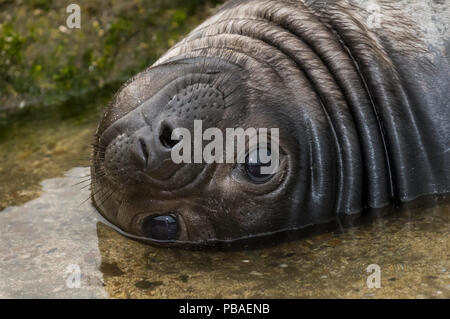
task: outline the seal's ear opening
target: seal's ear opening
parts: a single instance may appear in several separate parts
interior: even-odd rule
[[[171,213],[165,215],[150,216],[145,219],[142,226],[144,235],[150,239],[163,240],[176,240],[179,235],[179,223],[177,218],[175,214]]]

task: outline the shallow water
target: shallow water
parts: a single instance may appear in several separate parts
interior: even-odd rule
[[[109,227],[97,213],[89,201],[88,168],[72,166],[87,165],[90,137],[94,132],[97,115],[85,119],[22,123],[19,130],[9,129],[7,138],[0,140],[0,153],[2,157],[0,176],[0,297],[10,297],[147,298],[237,297],[242,298],[272,297],[369,298],[450,298],[450,205],[446,204],[425,209],[412,209],[341,231],[310,235],[303,239],[259,249],[236,251],[193,251],[153,247],[125,238]],[[379,265],[381,272],[381,288],[368,288],[366,282],[369,275],[366,270],[371,263]],[[78,268],[81,274],[79,288],[69,287]]]
[[[126,238],[109,228],[87,200],[90,191],[75,184],[88,175],[89,168],[73,168],[62,177],[42,181],[42,195],[20,206],[9,207],[0,212],[0,297],[77,297],[150,298],[239,297],[249,298],[268,297],[427,297],[450,298],[450,265],[449,260],[450,206],[441,206],[419,211],[411,211],[395,217],[382,219],[368,225],[350,228],[340,233],[317,234],[304,239],[257,250],[231,252],[197,251],[152,247]],[[381,288],[368,288],[366,282],[368,274],[365,270],[369,264],[379,264],[381,271]],[[81,288],[69,288],[66,283],[71,273],[67,268],[74,264],[81,270]]]

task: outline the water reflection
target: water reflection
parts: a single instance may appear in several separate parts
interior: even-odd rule
[[[311,235],[305,238],[264,248],[240,251],[194,251],[153,247],[125,238],[108,226],[85,199],[89,196],[89,189],[74,185],[89,173],[88,168],[74,168],[63,177],[42,181],[43,195],[19,207],[10,207],[0,212],[0,297],[71,297],[156,298],[235,297],[239,298],[334,297],[398,297],[415,298],[427,297],[450,298],[450,260],[449,256],[450,206],[444,205],[423,209],[412,209],[388,218],[382,218],[337,232],[333,232]],[[367,274],[366,269],[369,264],[378,264],[381,268],[381,289],[369,289],[366,284]],[[82,272],[80,288],[68,288],[66,282],[69,275],[66,271],[69,264],[78,264]]]

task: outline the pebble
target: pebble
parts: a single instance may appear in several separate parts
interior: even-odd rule
[[[264,275],[261,273],[256,271],[252,271],[251,270],[250,275],[260,276]]]

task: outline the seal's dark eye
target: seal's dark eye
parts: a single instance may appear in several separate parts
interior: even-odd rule
[[[264,183],[268,181],[274,174],[263,174],[260,169],[265,166],[270,166],[270,161],[267,163],[261,163],[261,155],[270,156],[271,154],[270,150],[266,149],[256,149],[249,153],[246,159],[245,167],[245,171],[248,178],[251,182],[258,184]]]
[[[151,216],[146,219],[143,224],[143,231],[145,236],[153,239],[162,240],[173,240],[177,238],[179,229],[178,222],[175,216],[171,215],[158,215],[160,216],[153,217]]]

